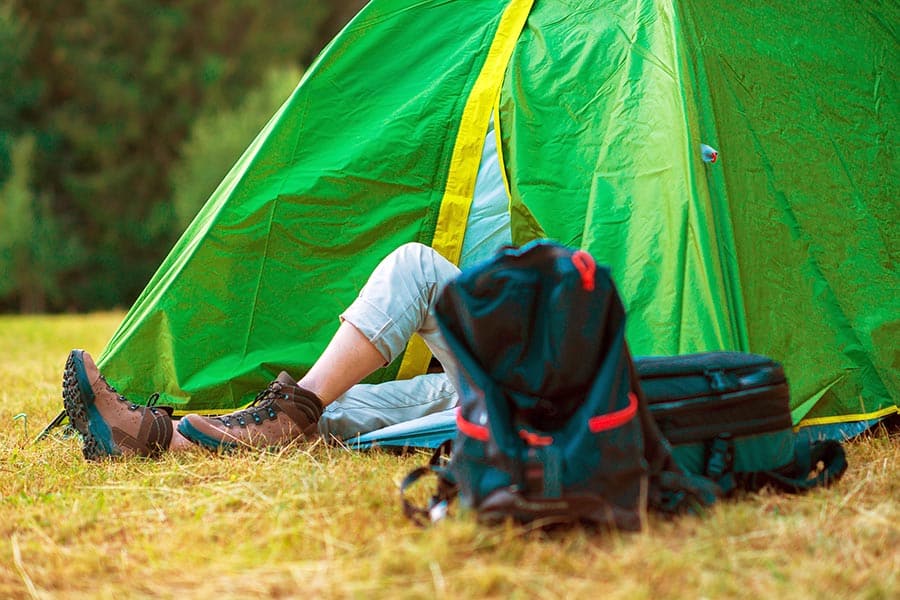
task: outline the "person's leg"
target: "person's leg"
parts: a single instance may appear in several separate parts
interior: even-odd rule
[[[433,317],[434,304],[443,286],[459,272],[456,268],[430,248],[419,244],[407,244],[389,255],[375,270],[358,298],[342,316],[343,322],[328,347],[299,384],[284,372],[262,392],[252,407],[221,417],[212,418],[190,415],[179,422],[178,428],[172,428],[171,409],[160,407],[146,407],[129,402],[105,381],[88,353],[76,349],[70,354],[63,385],[64,404],[70,420],[83,436],[85,457],[91,459],[122,455],[156,456],[164,450],[177,451],[196,447],[193,441],[214,448],[241,445],[265,446],[285,443],[314,433],[324,405],[329,404],[374,370],[392,361],[403,349],[412,333],[418,331],[446,367],[451,361]]]
[[[383,366],[385,359],[379,351],[361,331],[347,321],[342,321],[337,331],[324,351],[306,374],[299,380],[298,385],[316,394],[326,406],[343,394],[349,386],[356,384],[379,367]]]
[[[440,334],[434,315],[434,306],[441,290],[460,271],[431,248],[420,244],[406,244],[393,252],[378,265],[355,301],[344,313],[337,333],[307,374],[297,383],[284,372],[251,407],[220,417],[186,416],[179,422],[178,431],[190,440],[212,448],[241,445],[258,446],[278,445],[309,435],[315,428],[323,409],[376,369],[390,363],[402,352],[413,333],[418,332],[447,369],[453,368],[450,354]]]
[[[399,248],[379,264],[356,300],[342,316],[341,326],[321,356],[299,383],[284,372],[264,390],[251,408],[215,418],[188,415],[173,429],[170,408],[146,407],[129,402],[103,379],[89,354],[80,350],[71,352],[64,379],[63,395],[69,419],[84,437],[84,455],[90,459],[121,455],[155,456],[164,450],[175,451],[196,447],[193,442],[215,448],[241,445],[264,446],[281,444],[314,434],[323,409],[374,370],[389,363],[401,353],[412,334],[418,331],[445,368],[455,367],[434,319],[434,305],[444,285],[458,274],[458,269],[430,248],[419,244],[408,244]],[[447,397],[439,394],[436,399],[422,398],[423,407]]]

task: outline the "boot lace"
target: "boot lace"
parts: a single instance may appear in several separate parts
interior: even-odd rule
[[[226,415],[217,418],[227,427],[232,427],[232,420],[241,427],[246,427],[251,419],[254,424],[259,425],[263,423],[264,417],[275,421],[279,408],[276,401],[289,399],[289,395],[283,392],[284,386],[281,382],[274,381],[267,388],[259,392],[253,401],[245,409]]]
[[[106,380],[105,376],[101,375],[99,376],[108,390],[115,395],[119,401],[129,404],[129,410],[135,411],[144,408],[153,409],[157,404],[160,397],[160,393],[153,393],[147,400],[145,405],[138,404],[130,401]]]

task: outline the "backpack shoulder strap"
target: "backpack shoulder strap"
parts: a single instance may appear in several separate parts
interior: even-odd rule
[[[447,440],[437,447],[426,465],[415,469],[406,475],[400,485],[400,492],[404,515],[418,525],[423,527],[443,519],[446,515],[450,505],[457,495],[458,488],[451,472],[444,465],[452,452],[452,440]],[[435,492],[429,500],[427,507],[418,506],[412,503],[407,497],[407,490],[421,478],[433,474],[439,478]]]

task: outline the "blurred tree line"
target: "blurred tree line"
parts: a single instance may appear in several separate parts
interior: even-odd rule
[[[275,0],[261,4],[251,0],[0,0],[0,311],[33,312],[100,309],[131,304],[182,231],[259,130],[297,84],[303,69],[368,0]]]

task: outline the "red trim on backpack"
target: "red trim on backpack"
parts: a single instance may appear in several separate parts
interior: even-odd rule
[[[552,444],[554,440],[549,436],[542,436],[536,433],[523,429],[519,429],[519,435],[529,446],[548,446]]]
[[[573,253],[571,259],[574,265],[581,275],[583,289],[586,291],[593,291],[595,287],[595,282],[596,264],[592,256],[588,253],[582,250],[578,250]]]
[[[633,418],[637,412],[638,404],[637,396],[632,392],[628,393],[629,404],[624,408],[605,415],[595,416],[588,420],[589,429],[593,433],[615,428],[623,425]]]
[[[484,426],[478,425],[467,420],[462,415],[461,408],[457,406],[456,417],[457,427],[459,431],[471,438],[484,442],[488,441],[490,436],[488,428]]]

